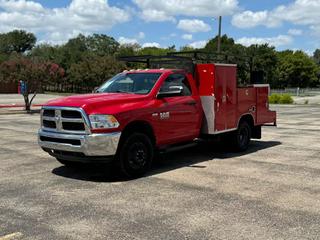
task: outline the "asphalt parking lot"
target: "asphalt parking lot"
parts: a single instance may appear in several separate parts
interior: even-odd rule
[[[99,168],[68,169],[40,150],[36,141],[36,134],[39,124],[39,115],[0,115],[0,240],[9,239],[131,239],[320,239],[320,106],[278,106],[278,128],[268,127],[264,128],[262,141],[253,141],[249,151],[243,154],[229,153],[214,147],[202,146],[164,155],[147,177],[131,181],[124,181],[109,171]]]

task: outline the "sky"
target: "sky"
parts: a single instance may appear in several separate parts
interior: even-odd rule
[[[223,16],[222,33],[231,37],[238,43],[245,45],[268,43],[274,46],[279,50],[291,49],[296,50],[303,50],[311,55],[315,49],[320,48],[320,0],[49,0],[0,0],[0,34],[16,29],[23,29],[35,33],[39,43],[62,44],[81,33],[87,35],[94,33],[102,33],[113,37],[122,44],[131,43],[138,43],[143,47],[151,46],[164,47],[175,45],[178,49],[182,46],[204,47],[207,41],[217,35],[218,29],[218,16]]]

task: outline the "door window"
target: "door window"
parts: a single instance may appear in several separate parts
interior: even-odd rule
[[[170,87],[177,86],[182,87],[182,92],[181,96],[191,96],[192,94],[191,86],[190,85],[188,80],[186,76],[182,74],[172,74],[166,79],[160,89],[160,92],[166,92],[170,91]]]

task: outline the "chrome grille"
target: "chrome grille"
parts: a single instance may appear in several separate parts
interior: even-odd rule
[[[81,134],[89,133],[89,126],[88,121],[85,114],[82,109],[72,108],[53,108],[43,108],[41,115],[41,123],[44,130],[64,133]]]

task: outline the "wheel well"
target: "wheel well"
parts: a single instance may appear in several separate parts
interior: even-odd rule
[[[240,119],[239,123],[238,124],[238,128],[240,124],[240,123],[244,122],[244,121],[248,123],[253,130],[254,126],[254,119],[252,115],[250,114],[245,114],[247,115],[243,115]]]
[[[124,128],[124,129],[122,132],[121,139],[120,141],[128,136],[133,133],[143,133],[147,135],[150,139],[153,145],[156,145],[156,138],[152,127],[148,122],[142,121],[135,121],[130,123]]]

